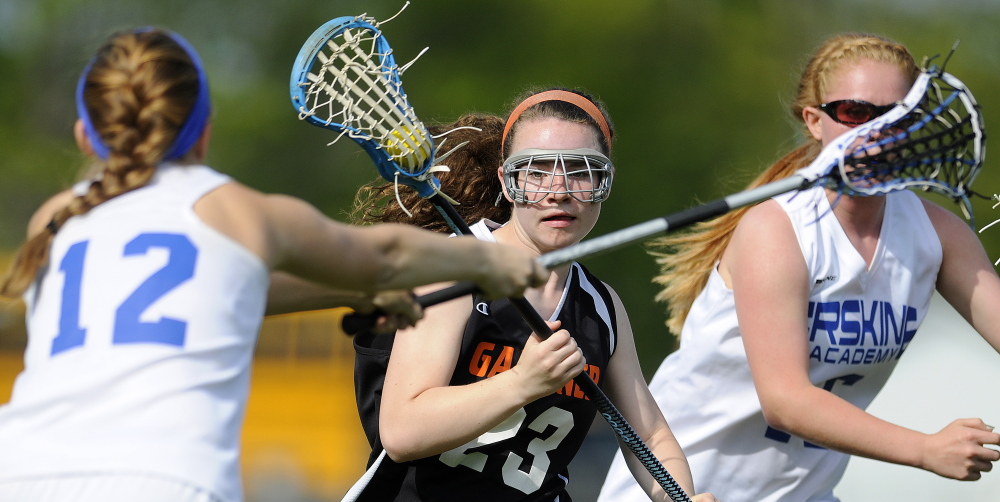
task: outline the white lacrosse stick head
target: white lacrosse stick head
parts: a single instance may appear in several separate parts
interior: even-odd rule
[[[824,179],[825,186],[849,195],[878,195],[910,187],[936,192],[963,203],[963,208],[967,209],[969,188],[982,166],[984,155],[984,123],[978,105],[966,86],[958,79],[936,68],[923,71],[903,100],[885,114],[846,132],[828,144],[814,162],[796,173],[812,183]]]

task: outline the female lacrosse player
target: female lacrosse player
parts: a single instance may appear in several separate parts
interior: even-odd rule
[[[369,338],[358,338],[357,389],[362,418],[373,445],[369,479],[359,483],[351,493],[361,500],[433,501],[456,500],[513,501],[567,501],[568,467],[594,420],[595,409],[571,379],[585,370],[603,389],[683,488],[693,494],[687,463],[647,389],[640,370],[626,312],[615,292],[576,262],[551,271],[545,286],[527,291],[526,298],[554,329],[564,328],[540,342],[507,300],[490,301],[474,295],[429,308],[422,324],[396,333],[379,403],[382,370],[377,358],[386,356]],[[483,218],[472,229],[480,239],[511,244],[539,255],[580,242],[593,228],[611,188],[614,169],[611,164],[612,128],[602,107],[581,93],[555,89],[527,96],[504,121],[494,116],[467,116],[449,128],[471,126],[479,131],[456,130],[445,143],[471,141],[446,160],[452,172],[442,176],[442,188],[461,202],[457,208],[468,219],[486,216],[507,221],[502,225]],[[370,221],[402,219],[399,206],[381,207],[373,201],[393,191],[391,185],[372,188],[376,197],[361,197],[361,213]],[[443,229],[428,204],[410,200],[403,203],[411,206],[418,224]],[[651,499],[666,500],[666,495],[637,461],[631,466]],[[697,500],[716,500],[706,493]]]
[[[10,403],[0,409],[0,501],[241,501],[238,461],[239,441],[255,338],[264,313],[270,270],[285,271],[276,285],[305,283],[297,275],[327,286],[364,293],[463,278],[476,280],[494,297],[521,293],[526,286],[542,284],[547,275],[526,251],[469,239],[455,240],[402,225],[358,229],[335,223],[299,199],[260,194],[202,165],[209,142],[209,97],[205,73],[194,50],[176,34],[147,27],[113,36],[82,73],[77,92],[76,141],[84,153],[97,157],[98,176],[52,198],[39,209],[29,224],[28,240],[0,287],[5,295],[25,294],[29,340],[24,371],[17,380]],[[406,313],[410,306],[390,310]]]
[[[1000,343],[1000,281],[972,230],[954,214],[905,190],[875,197],[842,197],[821,187],[805,191],[782,196],[713,220],[684,235],[663,238],[660,243],[673,253],[660,255],[664,273],[656,279],[666,286],[659,297],[671,305],[670,329],[681,332],[680,349],[665,360],[649,385],[690,460],[697,490],[710,490],[728,501],[836,501],[833,490],[844,471],[850,454],[921,468],[954,479],[976,480],[1000,455],[983,445],[1000,443],[1000,437],[979,419],[958,419],[936,434],[924,434],[883,421],[863,411],[881,388],[927,312],[935,288],[999,351]],[[903,98],[920,72],[905,47],[877,36],[850,34],[831,38],[818,49],[802,75],[792,113],[804,123],[808,141],[777,162],[750,185],[757,186],[786,176],[810,163],[827,143],[850,129],[877,117]],[[642,491],[630,481],[620,454],[612,464],[600,501],[632,501]]]

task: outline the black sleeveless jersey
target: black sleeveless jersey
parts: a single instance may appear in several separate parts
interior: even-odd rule
[[[378,410],[391,341],[391,336],[363,335],[356,339],[355,387],[363,426],[373,449],[368,472],[345,499],[362,501],[389,500],[401,502],[470,500],[495,501],[570,501],[565,489],[569,476],[566,468],[581,446],[596,414],[595,408],[572,381],[559,391],[528,404],[491,431],[456,449],[419,460],[397,464],[384,455],[378,435]],[[514,367],[531,331],[514,307],[505,299],[489,302],[474,296],[474,308],[464,333],[460,355],[450,385],[465,385],[493,376]],[[587,361],[585,370],[600,386],[616,343],[616,317],[611,296],[605,285],[579,264],[573,263],[562,299],[554,315],[577,341]]]

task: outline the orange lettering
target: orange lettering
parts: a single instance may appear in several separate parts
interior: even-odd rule
[[[599,366],[593,365],[586,365],[586,370],[589,374],[595,383],[599,383],[601,370]]]
[[[583,391],[581,387],[575,383],[575,380],[571,380],[564,386],[558,389],[554,394],[569,396],[586,400],[590,399]],[[600,367],[593,365],[586,365],[584,370],[596,384],[599,380],[601,372]]]
[[[475,351],[469,368],[470,372],[477,377],[481,377],[485,375],[493,357],[484,354],[485,351],[492,350],[495,346],[495,344],[488,342],[480,342]]]
[[[501,352],[497,357],[497,359],[492,369],[487,376],[487,378],[491,377],[501,372],[509,370],[511,368],[512,364],[514,349],[510,346],[504,346]]]

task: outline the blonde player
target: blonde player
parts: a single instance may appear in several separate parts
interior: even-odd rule
[[[670,302],[672,317],[667,325],[681,333],[681,347],[664,361],[649,385],[687,454],[698,490],[709,490],[728,502],[836,502],[833,492],[852,454],[917,467],[951,478],[975,481],[1000,457],[1000,453],[983,445],[1000,443],[1000,436],[978,418],[957,419],[935,434],[924,434],[879,419],[865,412],[923,321],[936,288],[996,350],[1000,351],[1000,281],[974,233],[956,215],[905,190],[872,197],[847,197],[821,187],[778,197],[709,222],[694,233],[665,238],[661,243],[675,252],[662,258],[662,297]],[[822,148],[840,135],[879,116],[905,97],[920,72],[906,48],[886,38],[864,34],[847,34],[829,39],[817,49],[802,75],[792,111],[805,127],[807,142],[785,156],[759,177],[754,186],[786,177],[815,159]],[[629,478],[624,458],[616,456],[598,500],[605,502],[634,500],[642,491]]]

